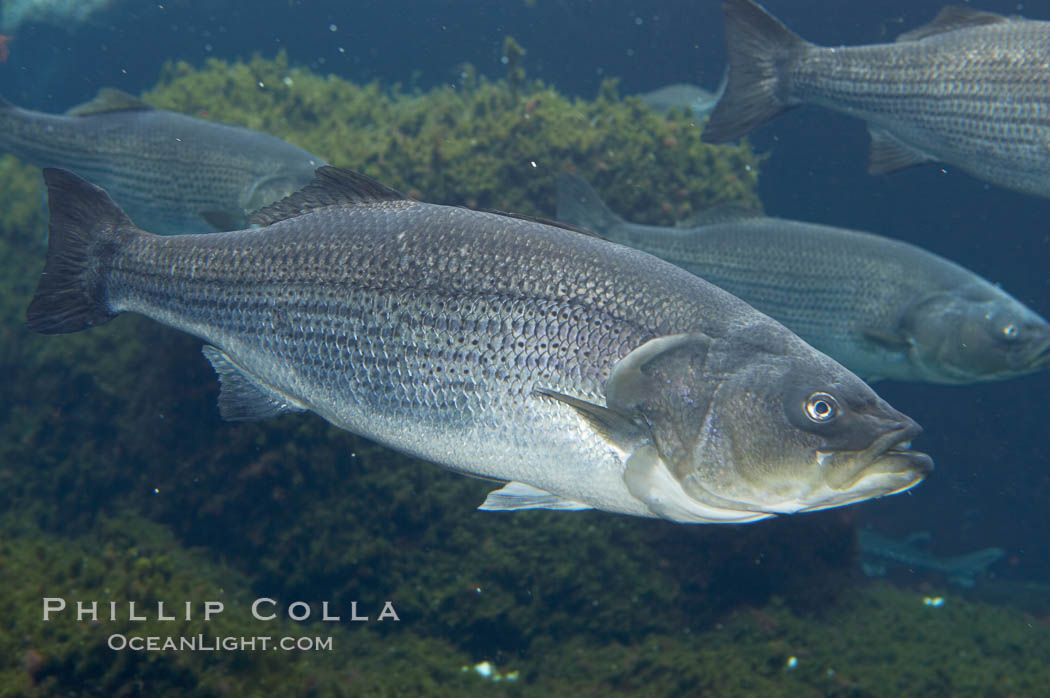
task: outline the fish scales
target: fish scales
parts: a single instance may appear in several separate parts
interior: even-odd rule
[[[342,427],[378,439],[390,428],[408,423],[421,431],[411,452],[422,457],[447,459],[432,446],[462,440],[447,430],[457,427],[489,442],[502,440],[509,463],[515,441],[550,438],[546,425],[530,437],[519,425],[548,420],[561,421],[568,438],[551,446],[550,461],[585,444],[598,449],[591,439],[579,439],[578,421],[548,400],[530,395],[535,383],[598,402],[613,362],[650,338],[694,328],[699,316],[709,333],[725,332],[724,314],[746,323],[756,313],[728,296],[698,303],[693,279],[686,273],[654,279],[646,261],[591,237],[569,234],[572,244],[564,245],[565,232],[509,218],[413,203],[358,207],[351,216],[340,210],[324,210],[260,230],[208,235],[136,238],[112,263],[109,303],[114,311],[136,311],[197,335],[235,355],[252,374],[269,376],[280,393],[310,397],[308,407]],[[467,448],[455,459],[462,469],[472,469],[483,456]],[[597,278],[580,260],[602,258],[605,271]],[[646,302],[655,295],[674,302]]]
[[[894,43],[859,46],[823,47],[803,41],[749,0],[725,0],[730,36],[739,46],[730,52],[730,78],[726,100],[716,108],[703,138],[715,142],[737,138],[787,108],[801,104],[818,104],[865,120],[873,134],[872,171],[878,173],[925,162],[945,161],[987,181],[1031,194],[1050,197],[1050,59],[1045,48],[1050,42],[1050,23],[949,7],[928,26],[904,34]]]
[[[932,460],[908,446],[922,428],[883,401],[857,377],[745,302],[656,257],[543,221],[415,202],[354,172],[322,167],[312,185],[253,216],[262,228],[206,235],[156,236],[138,229],[104,192],[66,171],[45,170],[51,213],[48,258],[27,317],[30,328],[47,333],[75,332],[104,322],[122,312],[137,312],[205,339],[204,353],[220,375],[220,412],[230,419],[256,419],[309,409],[338,426],[456,470],[510,482],[487,497],[482,509],[598,509],[685,522],[749,522],[779,514],[837,506],[908,489],[932,470]]]
[[[901,320],[900,313],[914,299],[926,295],[931,287],[957,288],[971,283],[961,270],[957,278],[943,268],[933,268],[920,279],[893,256],[895,247],[908,260],[909,246],[851,231],[773,218],[756,218],[742,222],[715,224],[698,229],[664,230],[638,227],[633,236],[630,224],[608,232],[610,238],[674,261],[697,275],[742,298],[770,316],[775,317],[832,356],[837,356],[860,375],[879,376],[886,374],[885,357],[869,357],[858,343],[859,323],[868,330],[895,331]]]
[[[138,225],[163,233],[210,232],[217,226],[207,218],[220,212],[225,219],[220,226],[246,226],[246,213],[274,201],[309,183],[315,168],[324,164],[323,160],[277,138],[248,129],[216,123],[165,110],[156,109],[114,90],[103,90],[91,111],[78,115],[57,115],[22,109],[0,101],[0,150],[41,167],[60,167],[72,170],[109,191]]]
[[[559,180],[558,215],[563,220],[595,230],[610,240],[654,254],[684,268],[754,305],[863,377],[962,383],[1008,378],[1050,367],[1050,324],[1006,292],[959,265],[908,243],[860,231],[763,216],[758,212],[722,206],[699,214],[686,224],[670,228],[629,223],[611,211],[586,181],[565,173]]]

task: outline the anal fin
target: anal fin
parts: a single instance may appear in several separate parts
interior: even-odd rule
[[[222,418],[229,421],[248,421],[265,419],[286,413],[305,411],[303,407],[290,403],[286,397],[270,388],[249,373],[240,368],[229,356],[214,346],[206,345],[201,348],[204,356],[209,360],[220,378],[220,392],[218,404]]]
[[[878,128],[869,127],[869,134],[871,138],[871,147],[868,172],[873,175],[884,174],[936,161],[933,157],[915,148],[904,143],[886,131]]]
[[[247,222],[244,216],[238,217],[229,211],[215,210],[208,210],[206,211],[201,211],[200,215],[203,220],[218,231],[229,231],[242,229],[247,227]]]
[[[562,498],[548,492],[524,483],[513,481],[508,483],[503,487],[488,494],[487,498],[477,509],[485,511],[507,511],[537,509],[546,509],[568,511],[575,511],[593,509],[588,505]]]

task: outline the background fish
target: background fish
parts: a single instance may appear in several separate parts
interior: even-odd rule
[[[256,215],[263,228],[225,233],[160,237],[138,230],[103,191],[62,170],[45,170],[51,214],[48,260],[27,316],[30,329],[50,333],[82,330],[126,311],[141,313],[206,339],[205,352],[221,378],[220,409],[227,419],[257,419],[291,411],[312,410],[338,426],[456,470],[510,481],[486,500],[484,509],[598,509],[685,522],[747,522],[782,513],[827,508],[908,489],[933,468],[929,458],[908,448],[921,428],[880,399],[866,384],[780,325],[724,291],[650,255],[532,219],[418,203],[361,175],[323,167],[313,185]]]
[[[608,239],[646,251],[674,263],[723,288],[788,326],[804,339],[868,380],[884,378],[942,383],[964,383],[1010,378],[1050,367],[1050,324],[1005,292],[970,271],[913,245],[864,232],[762,216],[759,212],[722,208],[692,219],[686,227],[660,227],[629,224],[607,208],[593,188],[580,178],[565,173],[559,181],[558,218],[594,230]]]
[[[1005,556],[1006,551],[999,547],[986,548],[955,556],[939,557],[932,555],[927,548],[931,535],[925,531],[912,534],[901,540],[889,538],[867,528],[862,528],[858,534],[862,569],[867,576],[885,576],[888,565],[903,566],[914,572],[918,570],[930,570],[944,575],[950,583],[967,588],[974,587],[978,576],[986,572],[989,567]]]
[[[929,25],[901,34],[896,43],[851,47],[822,48],[802,40],[751,0],[725,0],[729,79],[726,92],[704,128],[703,139],[711,143],[737,139],[781,113],[800,104],[821,105],[866,120],[872,140],[870,172],[882,173],[931,161],[946,161],[981,179],[1026,193],[1050,197],[1050,112],[1045,108],[1050,98],[1050,73],[1047,69],[1047,46],[1050,42],[1050,23],[946,6]]]
[[[691,110],[697,118],[703,118],[710,114],[715,107],[724,92],[727,80],[724,78],[714,93],[695,85],[684,83],[675,83],[638,95],[643,102],[659,113],[665,114],[673,108],[683,108]]]
[[[65,116],[20,109],[0,99],[0,152],[8,152],[33,165],[69,169],[107,190],[137,224],[160,234],[204,232],[246,227],[247,214],[300,189],[311,181],[315,168],[325,163],[321,158],[265,133],[190,117],[179,113],[153,108],[132,96],[107,87],[92,101],[74,108]]]

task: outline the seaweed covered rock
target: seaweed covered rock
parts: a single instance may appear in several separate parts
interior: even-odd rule
[[[551,216],[556,208],[555,179],[563,169],[574,170],[595,184],[633,221],[667,224],[723,200],[755,205],[759,159],[747,146],[713,146],[700,142],[700,124],[683,113],[664,119],[635,98],[617,99],[614,81],[607,81],[596,100],[569,99],[541,82],[525,82],[516,89],[506,82],[469,77],[458,87],[449,86],[424,93],[403,94],[397,86],[387,92],[377,83],[359,86],[334,76],[320,77],[303,68],[290,67],[282,53],[274,61],[255,56],[250,62],[232,64],[212,59],[199,69],[182,62],[167,65],[159,85],[143,97],[156,106],[270,132],[326,159],[332,164],[357,169],[424,201]]]
[[[459,669],[469,657],[445,641],[407,638],[392,651],[368,626],[331,623],[321,626],[296,623],[282,607],[264,601],[257,613],[268,621],[256,618],[247,580],[241,573],[214,561],[208,551],[187,549],[162,526],[131,514],[116,518],[100,517],[90,533],[69,537],[52,536],[9,516],[0,522],[0,609],[5,615],[5,632],[0,635],[0,696],[41,695],[186,695],[211,696],[286,695],[463,695],[473,683]]]

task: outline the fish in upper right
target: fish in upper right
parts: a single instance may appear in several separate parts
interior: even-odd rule
[[[785,111],[802,104],[817,104],[865,120],[872,140],[869,172],[879,174],[938,160],[949,163],[985,181],[1022,192],[1050,197],[1050,71],[1047,67],[1050,23],[957,7],[946,7],[928,24],[900,35],[895,43],[823,48],[801,39],[752,0],[725,0],[729,79],[726,91],[703,130],[702,139],[713,144],[738,139]]]
[[[558,186],[558,219],[591,229],[611,241],[628,245],[672,262],[735,295],[789,327],[801,337],[871,382],[880,378],[948,384],[963,384],[1015,377],[1050,368],[1050,324],[1019,301],[980,276],[944,258],[907,243],[860,231],[763,216],[760,212],[721,207],[703,213],[678,227],[659,227],[627,223],[608,208],[587,181],[563,173]]]
[[[7,152],[35,166],[66,168],[106,189],[136,223],[159,234],[203,233],[247,227],[247,215],[310,184],[316,168],[325,164],[323,159],[273,136],[251,129],[213,122],[154,107],[118,90],[104,87],[94,99],[61,115],[21,109],[0,98],[0,153]]]

